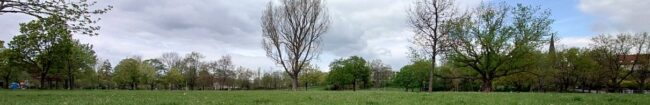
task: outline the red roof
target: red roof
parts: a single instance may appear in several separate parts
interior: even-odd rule
[[[621,64],[627,65],[632,64],[636,61],[637,57],[641,60],[637,60],[643,62],[649,61],[647,60],[650,59],[650,54],[639,54],[639,56],[635,55],[629,55],[619,56],[620,63],[621,62],[623,63]]]

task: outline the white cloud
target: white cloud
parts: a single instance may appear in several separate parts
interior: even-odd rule
[[[650,18],[650,12],[647,11],[650,10],[650,0],[581,0],[579,5],[579,9],[596,17],[596,20],[594,24],[593,31],[601,33],[622,32],[646,32],[650,31],[650,21],[647,20]]]
[[[559,39],[558,44],[559,46],[568,47],[566,48],[573,47],[588,47],[591,42],[591,37],[589,36],[585,36],[581,37],[564,37]]]

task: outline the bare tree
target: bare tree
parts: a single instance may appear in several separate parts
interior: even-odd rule
[[[233,78],[234,72],[235,67],[234,66],[232,63],[231,57],[228,55],[224,56],[222,56],[216,63],[217,69],[214,69],[217,71],[214,71],[216,77],[214,78],[218,79],[217,82],[219,82],[220,89],[225,89],[225,86],[229,86],[229,80],[233,80],[230,78]]]
[[[270,2],[262,18],[263,38],[263,45],[268,57],[272,59],[277,64],[281,65],[286,73],[292,78],[292,90],[298,90],[298,74],[302,71],[303,67],[318,56],[320,50],[319,46],[321,41],[321,35],[327,31],[330,22],[329,17],[321,0],[283,0],[281,5],[276,7]]]
[[[178,53],[170,52],[166,52],[168,53],[163,53],[163,55],[159,58],[158,59],[166,66],[165,68],[169,70],[175,66],[177,66],[179,62],[180,64],[181,58]]]
[[[624,62],[621,60],[630,59],[634,59],[635,55],[629,56],[630,53],[634,47],[634,39],[632,35],[626,33],[622,33],[615,36],[606,34],[600,35],[592,38],[593,44],[591,45],[596,52],[595,56],[595,60],[601,65],[604,71],[602,76],[608,80],[607,88],[610,90],[620,90],[620,85],[626,78],[632,74],[635,66],[630,66],[633,68],[630,70],[625,70],[625,65],[629,62]]]
[[[252,85],[250,80],[252,77],[254,73],[248,68],[241,66],[236,69],[236,74],[235,74],[237,86],[240,88],[238,89],[251,89],[251,85]]]
[[[650,43],[647,42],[650,37],[649,37],[647,31],[646,33],[638,34],[637,39],[639,42],[639,52],[645,53],[643,54],[637,54],[637,58],[635,62],[635,63],[639,64],[639,68],[634,72],[637,72],[633,74],[635,78],[635,81],[638,85],[638,90],[645,90],[647,82],[647,80],[650,76]]]
[[[432,60],[431,70],[429,70],[428,87],[428,92],[432,92],[433,89],[432,86],[434,78],[434,72],[436,65],[436,56],[437,56],[445,52],[446,46],[445,42],[448,38],[447,39],[448,35],[443,32],[445,28],[443,24],[450,19],[451,19],[455,10],[453,7],[453,0],[420,0],[416,2],[414,7],[410,9],[409,14],[410,19],[409,22],[415,34],[412,41],[414,44],[419,45],[421,50],[428,55],[428,59]]]
[[[201,59],[205,57],[201,54],[197,52],[192,52],[188,54],[187,54],[183,60],[184,63],[182,68],[183,68],[184,73],[186,76],[187,85],[191,91],[192,90],[195,89],[196,83],[197,85],[198,74],[200,67],[202,64]]]
[[[377,59],[375,60],[374,60],[369,63],[371,70],[371,80],[373,83],[375,88],[380,88],[385,86],[390,78],[393,74],[394,73],[389,66],[383,63],[382,62],[381,60]]]

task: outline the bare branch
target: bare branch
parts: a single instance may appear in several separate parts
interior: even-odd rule
[[[314,59],[316,59],[320,50],[321,35],[327,31],[330,21],[321,0],[283,0],[281,6],[275,7],[270,2],[262,17],[263,39],[262,43],[268,57],[274,61],[277,64],[281,65],[286,73],[293,79],[293,90],[297,89],[298,76],[304,67]]]

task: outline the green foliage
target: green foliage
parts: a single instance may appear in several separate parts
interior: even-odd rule
[[[335,61],[330,64],[330,72],[327,77],[327,81],[330,85],[334,85],[334,89],[337,89],[342,87],[343,86],[351,84],[354,85],[351,87],[355,90],[356,90],[356,86],[361,83],[363,83],[364,84],[360,87],[365,87],[369,86],[370,70],[370,68],[366,61],[361,57],[356,56],[352,56],[346,59],[339,59]]]
[[[82,44],[77,40],[73,39],[70,31],[67,26],[66,21],[57,15],[49,17],[31,21],[20,25],[20,35],[15,36],[9,44],[9,48],[12,53],[12,57],[14,60],[13,67],[21,67],[18,69],[26,70],[31,73],[37,74],[40,78],[41,88],[45,88],[44,84],[54,78],[61,78],[65,79],[66,88],[74,88],[75,78],[76,75],[83,75],[82,73],[92,69],[96,58],[91,46],[87,44]]]
[[[158,80],[158,76],[156,70],[156,68],[149,63],[141,62],[143,63],[140,63],[139,69],[141,72],[139,73],[142,73],[140,78],[142,83],[146,83],[150,85],[149,89],[150,88],[151,89],[155,88],[155,86]]]
[[[121,61],[119,63],[115,68],[115,72],[113,77],[113,81],[114,81],[122,86],[127,85],[129,85],[131,89],[136,89],[138,84],[141,83],[143,75],[143,71],[140,66],[140,61],[134,58],[126,58],[128,59],[124,59]]]
[[[317,86],[322,85],[325,80],[325,79],[327,75],[316,68],[317,67],[308,66],[307,68],[303,69],[303,70],[299,76],[300,80],[300,83],[305,85],[308,86]]]
[[[285,83],[287,79],[288,78],[283,78],[286,76],[282,75],[287,73],[276,71],[276,72],[264,73],[261,80],[262,82],[262,87],[266,89],[276,89],[281,88],[287,85]]]
[[[100,79],[98,75],[98,73],[93,70],[83,70],[78,73],[74,74],[77,75],[75,81],[76,87],[83,89],[94,89],[98,88],[99,83],[101,83]]]
[[[428,72],[431,68],[431,62],[430,60],[420,59],[422,60],[417,60],[411,64],[405,66],[401,68],[399,72],[396,75],[395,79],[393,79],[394,84],[395,84],[406,89],[406,90],[425,86],[424,82],[428,80]]]
[[[328,83],[329,84],[334,86],[333,89],[343,88],[340,86],[350,84],[354,81],[354,76],[350,73],[348,73],[348,71],[338,69],[332,69],[329,73],[326,80]]]
[[[183,79],[183,75],[181,74],[181,70],[179,68],[173,67],[166,73],[166,75],[162,78],[164,79],[164,83],[169,84],[167,85],[172,86],[168,88],[175,89],[181,88],[179,87],[181,86],[179,85],[184,84],[185,80]]]
[[[20,59],[19,63],[23,64],[30,65],[37,68],[32,68],[29,70],[38,70],[35,72],[47,72],[57,56],[54,51],[57,51],[53,47],[59,43],[64,37],[67,38],[71,36],[65,25],[65,21],[62,20],[56,16],[52,17],[31,21],[28,23],[20,23],[20,35],[15,36],[9,44],[9,48],[14,52],[15,52]]]
[[[454,20],[448,24],[450,27],[449,31],[451,40],[457,41],[457,43],[451,45],[451,51],[448,57],[451,61],[458,62],[459,67],[468,67],[480,74],[483,84],[482,91],[491,91],[492,87],[492,80],[501,77],[522,72],[528,70],[524,68],[534,64],[529,62],[529,58],[542,44],[546,43],[545,37],[555,34],[550,29],[550,24],[554,21],[549,19],[550,13],[547,11],[538,11],[541,9],[530,6],[524,6],[520,4],[513,8],[504,4],[498,6],[494,6],[490,4],[484,4],[471,14]]]
[[[87,76],[90,75],[95,75],[94,71],[92,67],[96,62],[96,57],[95,53],[92,49],[91,45],[87,44],[81,44],[78,40],[72,39],[72,35],[61,35],[60,41],[51,46],[53,50],[50,54],[54,55],[54,70],[58,70],[57,73],[61,73],[66,75],[66,80],[67,88],[70,89],[75,88],[75,81],[79,79],[83,81],[86,81],[86,85],[91,85],[97,82],[95,76]],[[77,78],[76,79],[77,75],[82,75],[86,78]]]
[[[155,71],[156,74],[161,74],[167,71],[164,71],[167,69],[163,63],[158,59],[146,59],[148,60],[144,60],[143,63],[147,64],[151,66],[152,66]],[[155,76],[159,76],[161,75],[157,75]]]
[[[50,0],[2,0],[0,4],[0,14],[11,13],[16,13],[28,15],[33,16],[37,18],[42,18],[54,16],[57,16],[66,21],[70,22],[68,26],[73,31],[77,33],[91,35],[97,35],[96,30],[99,30],[99,26],[92,25],[100,19],[91,17],[91,15],[98,14],[103,14],[107,12],[112,9],[112,5],[105,8],[91,8],[91,6],[95,5],[96,1],[81,0],[77,1]]]
[[[112,80],[113,73],[111,64],[110,63],[108,60],[104,60],[106,61],[102,61],[96,65],[97,72],[99,88],[106,89],[112,88],[114,86],[114,82]]]
[[[1,80],[3,83],[4,84],[0,84],[1,87],[4,88],[8,87],[10,82],[14,82],[18,80],[18,78],[23,71],[20,66],[19,68],[20,65],[17,65],[15,61],[16,61],[16,56],[11,54],[15,54],[10,50],[2,48],[0,48],[0,74]],[[2,45],[0,45],[0,46],[4,46]]]

